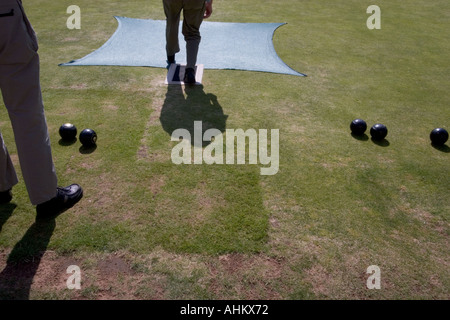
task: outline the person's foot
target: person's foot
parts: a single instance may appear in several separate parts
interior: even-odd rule
[[[37,211],[36,221],[49,220],[55,218],[60,214],[64,212],[68,209],[72,207],[81,199],[83,195],[83,191],[81,187],[77,184],[73,184],[67,187],[58,187],[56,196],[50,200],[36,206],[36,213]]]
[[[196,83],[195,74],[195,70],[192,68],[188,68],[185,70],[184,83],[187,84],[194,84]]]
[[[12,189],[7,190],[2,192],[0,192],[0,204],[4,204],[9,203],[12,199]]]

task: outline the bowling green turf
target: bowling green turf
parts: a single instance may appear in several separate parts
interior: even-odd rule
[[[204,70],[203,86],[192,90],[164,85],[167,69],[130,67],[58,67],[59,63],[82,57],[100,47],[116,31],[115,15],[137,18],[164,19],[160,1],[76,1],[81,10],[81,30],[66,28],[68,1],[35,0],[23,2],[40,41],[41,83],[56,170],[61,185],[78,182],[86,194],[80,203],[47,226],[34,226],[35,211],[29,201],[21,175],[12,131],[5,107],[0,108],[1,130],[21,180],[14,189],[14,201],[0,207],[0,288],[2,298],[57,299],[436,299],[449,299],[449,242],[450,142],[440,148],[431,146],[428,135],[435,126],[450,129],[448,0],[377,1],[381,11],[381,30],[370,30],[366,27],[368,1],[309,1],[215,0],[212,21],[288,23],[276,31],[273,41],[279,57],[292,68],[309,76],[303,77],[244,71]],[[280,171],[274,176],[260,176],[260,165],[174,165],[171,160],[171,149],[179,143],[170,141],[170,133],[177,128],[191,128],[196,119],[218,129],[279,129]],[[59,140],[58,127],[67,121],[75,124],[79,130],[90,127],[98,133],[98,148],[85,150],[78,141],[70,145]],[[348,127],[354,118],[362,118],[370,125],[383,122],[389,131],[386,141],[375,143],[367,136],[353,138]],[[82,273],[81,290],[69,290],[66,285],[69,265],[78,265]],[[376,264],[381,270],[381,289],[367,289],[368,267]]]

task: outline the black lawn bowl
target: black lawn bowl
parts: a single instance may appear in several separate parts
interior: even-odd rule
[[[373,140],[380,141],[384,139],[387,136],[388,132],[387,128],[385,125],[381,124],[375,124],[370,130],[370,134]]]
[[[83,146],[87,148],[89,148],[95,146],[97,141],[97,135],[95,131],[91,129],[84,129],[80,134],[79,139]]]
[[[441,128],[436,128],[432,130],[430,134],[430,139],[433,145],[440,146],[444,145],[447,141],[449,137],[449,135],[447,131],[445,129]]]
[[[59,133],[62,139],[66,141],[71,141],[75,139],[77,134],[77,129],[73,124],[69,123],[64,123],[59,129]]]
[[[367,124],[364,120],[360,119],[356,119],[352,121],[350,125],[351,132],[356,135],[363,135],[367,128]]]

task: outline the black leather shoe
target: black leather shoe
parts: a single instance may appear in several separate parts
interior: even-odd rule
[[[64,212],[68,209],[72,207],[81,199],[83,195],[83,191],[81,187],[77,184],[73,184],[69,186],[64,188],[58,187],[56,196],[50,200],[36,206],[36,213],[37,211],[36,221],[49,220],[55,218],[60,214]]]
[[[1,192],[0,193],[0,204],[4,204],[9,203],[12,199],[12,189],[9,189],[9,190]]]
[[[196,83],[195,74],[195,70],[192,68],[187,68],[185,71],[185,73],[184,80],[183,80],[185,84],[194,84]]]

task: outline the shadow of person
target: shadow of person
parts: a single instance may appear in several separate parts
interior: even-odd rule
[[[168,88],[160,116],[160,121],[163,128],[170,136],[177,129],[185,129],[191,134],[191,144],[194,145],[194,121],[202,121],[202,137],[206,130],[214,128],[224,132],[226,128],[226,121],[228,116],[223,114],[223,110],[216,96],[210,93],[206,94],[202,85],[186,86],[183,93],[183,86],[179,85],[168,85]],[[202,141],[202,147],[206,146],[212,141]]]
[[[47,222],[34,223],[27,231],[23,237],[14,247],[8,257],[6,267],[0,273],[0,300],[28,300],[33,279],[38,269],[42,257],[46,250],[55,227],[55,220],[51,220]]]

